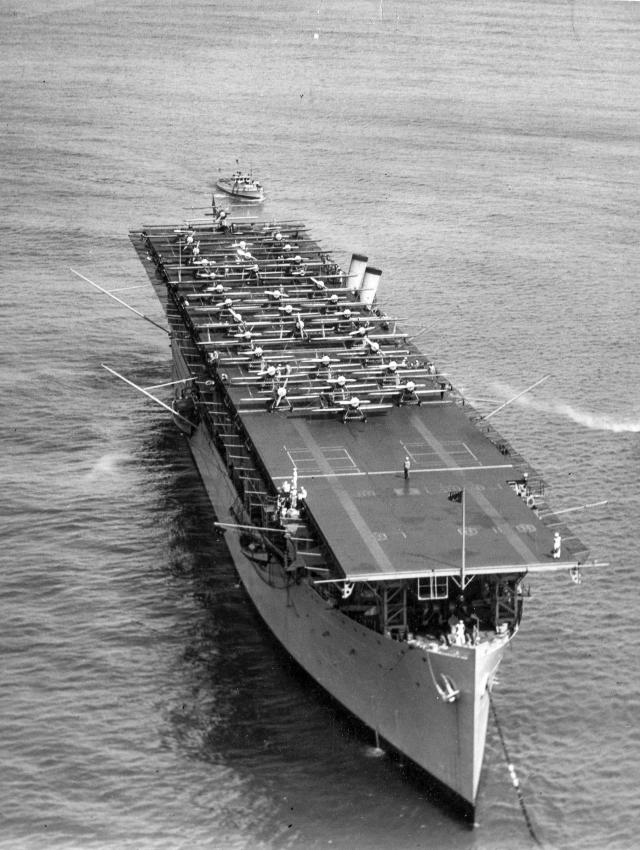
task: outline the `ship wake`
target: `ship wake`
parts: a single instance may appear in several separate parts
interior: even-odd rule
[[[640,433],[640,417],[621,417],[616,415],[593,412],[582,410],[562,401],[546,402],[532,398],[522,397],[516,403],[524,407],[561,416],[591,430],[598,430],[616,433]],[[506,399],[512,394],[512,390],[504,385],[497,387],[498,391],[505,394]]]

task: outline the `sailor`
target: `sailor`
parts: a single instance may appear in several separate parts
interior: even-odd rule
[[[428,633],[431,629],[432,630],[439,625],[440,617],[440,611],[438,603],[430,601],[427,606],[423,609],[420,624],[420,628]]]
[[[460,594],[457,599],[457,602],[455,610],[458,617],[463,621],[467,620],[469,618],[470,612],[469,606],[463,594]]]
[[[454,641],[456,645],[464,645],[466,641],[465,634],[465,625],[463,621],[459,621],[455,628],[454,633]]]
[[[454,609],[455,607],[453,601],[450,604],[450,615],[447,622],[449,628],[448,641],[450,645],[459,645],[465,641],[464,636],[465,632],[464,628],[464,624],[457,615]]]
[[[404,472],[404,479],[407,480],[409,479],[409,475],[411,464],[410,459],[407,455],[404,460],[403,470]]]
[[[480,642],[480,638],[479,617],[473,613],[471,616],[472,621],[472,625],[471,634],[467,634],[467,641],[470,645],[475,646]]]
[[[560,534],[557,530],[554,534],[553,545],[553,559],[560,559],[561,555],[561,544],[562,542]]]
[[[439,381],[440,395],[440,399],[444,401],[444,397],[445,391],[446,391],[451,389],[451,385],[446,381]]]
[[[515,490],[521,498],[525,501],[527,501],[529,496],[528,477],[528,473],[524,472],[521,480],[515,482]]]

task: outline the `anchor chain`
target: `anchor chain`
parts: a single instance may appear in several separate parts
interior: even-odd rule
[[[530,835],[536,845],[542,847],[541,843],[536,835],[529,815],[525,803],[524,798],[518,777],[514,766],[510,758],[506,743],[496,710],[491,691],[488,691],[490,705],[498,734],[502,747],[505,759],[512,783],[517,795],[523,816]]]

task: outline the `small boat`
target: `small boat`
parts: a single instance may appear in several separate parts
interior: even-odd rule
[[[229,177],[222,177],[218,179],[216,185],[222,191],[237,198],[251,200],[263,200],[264,194],[262,185],[254,179],[252,175],[237,170]]]

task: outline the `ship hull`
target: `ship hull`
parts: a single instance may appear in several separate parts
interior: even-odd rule
[[[238,199],[255,200],[263,200],[264,194],[262,188],[251,188],[240,186],[231,179],[219,179],[216,184],[218,189]]]
[[[427,649],[392,639],[368,629],[339,611],[316,591],[308,577],[296,582],[277,564],[263,568],[244,554],[238,533],[230,529],[224,536],[239,577],[259,615],[282,646],[305,671],[339,703],[392,748],[438,782],[440,797],[468,817],[474,813],[483,758],[489,708],[489,692],[508,640],[506,636],[474,646]],[[220,522],[245,523],[233,484],[206,426],[200,423],[189,437],[190,449],[215,512]],[[173,346],[175,378],[187,378],[191,373],[177,345]],[[447,680],[460,694],[450,703],[443,696]]]

